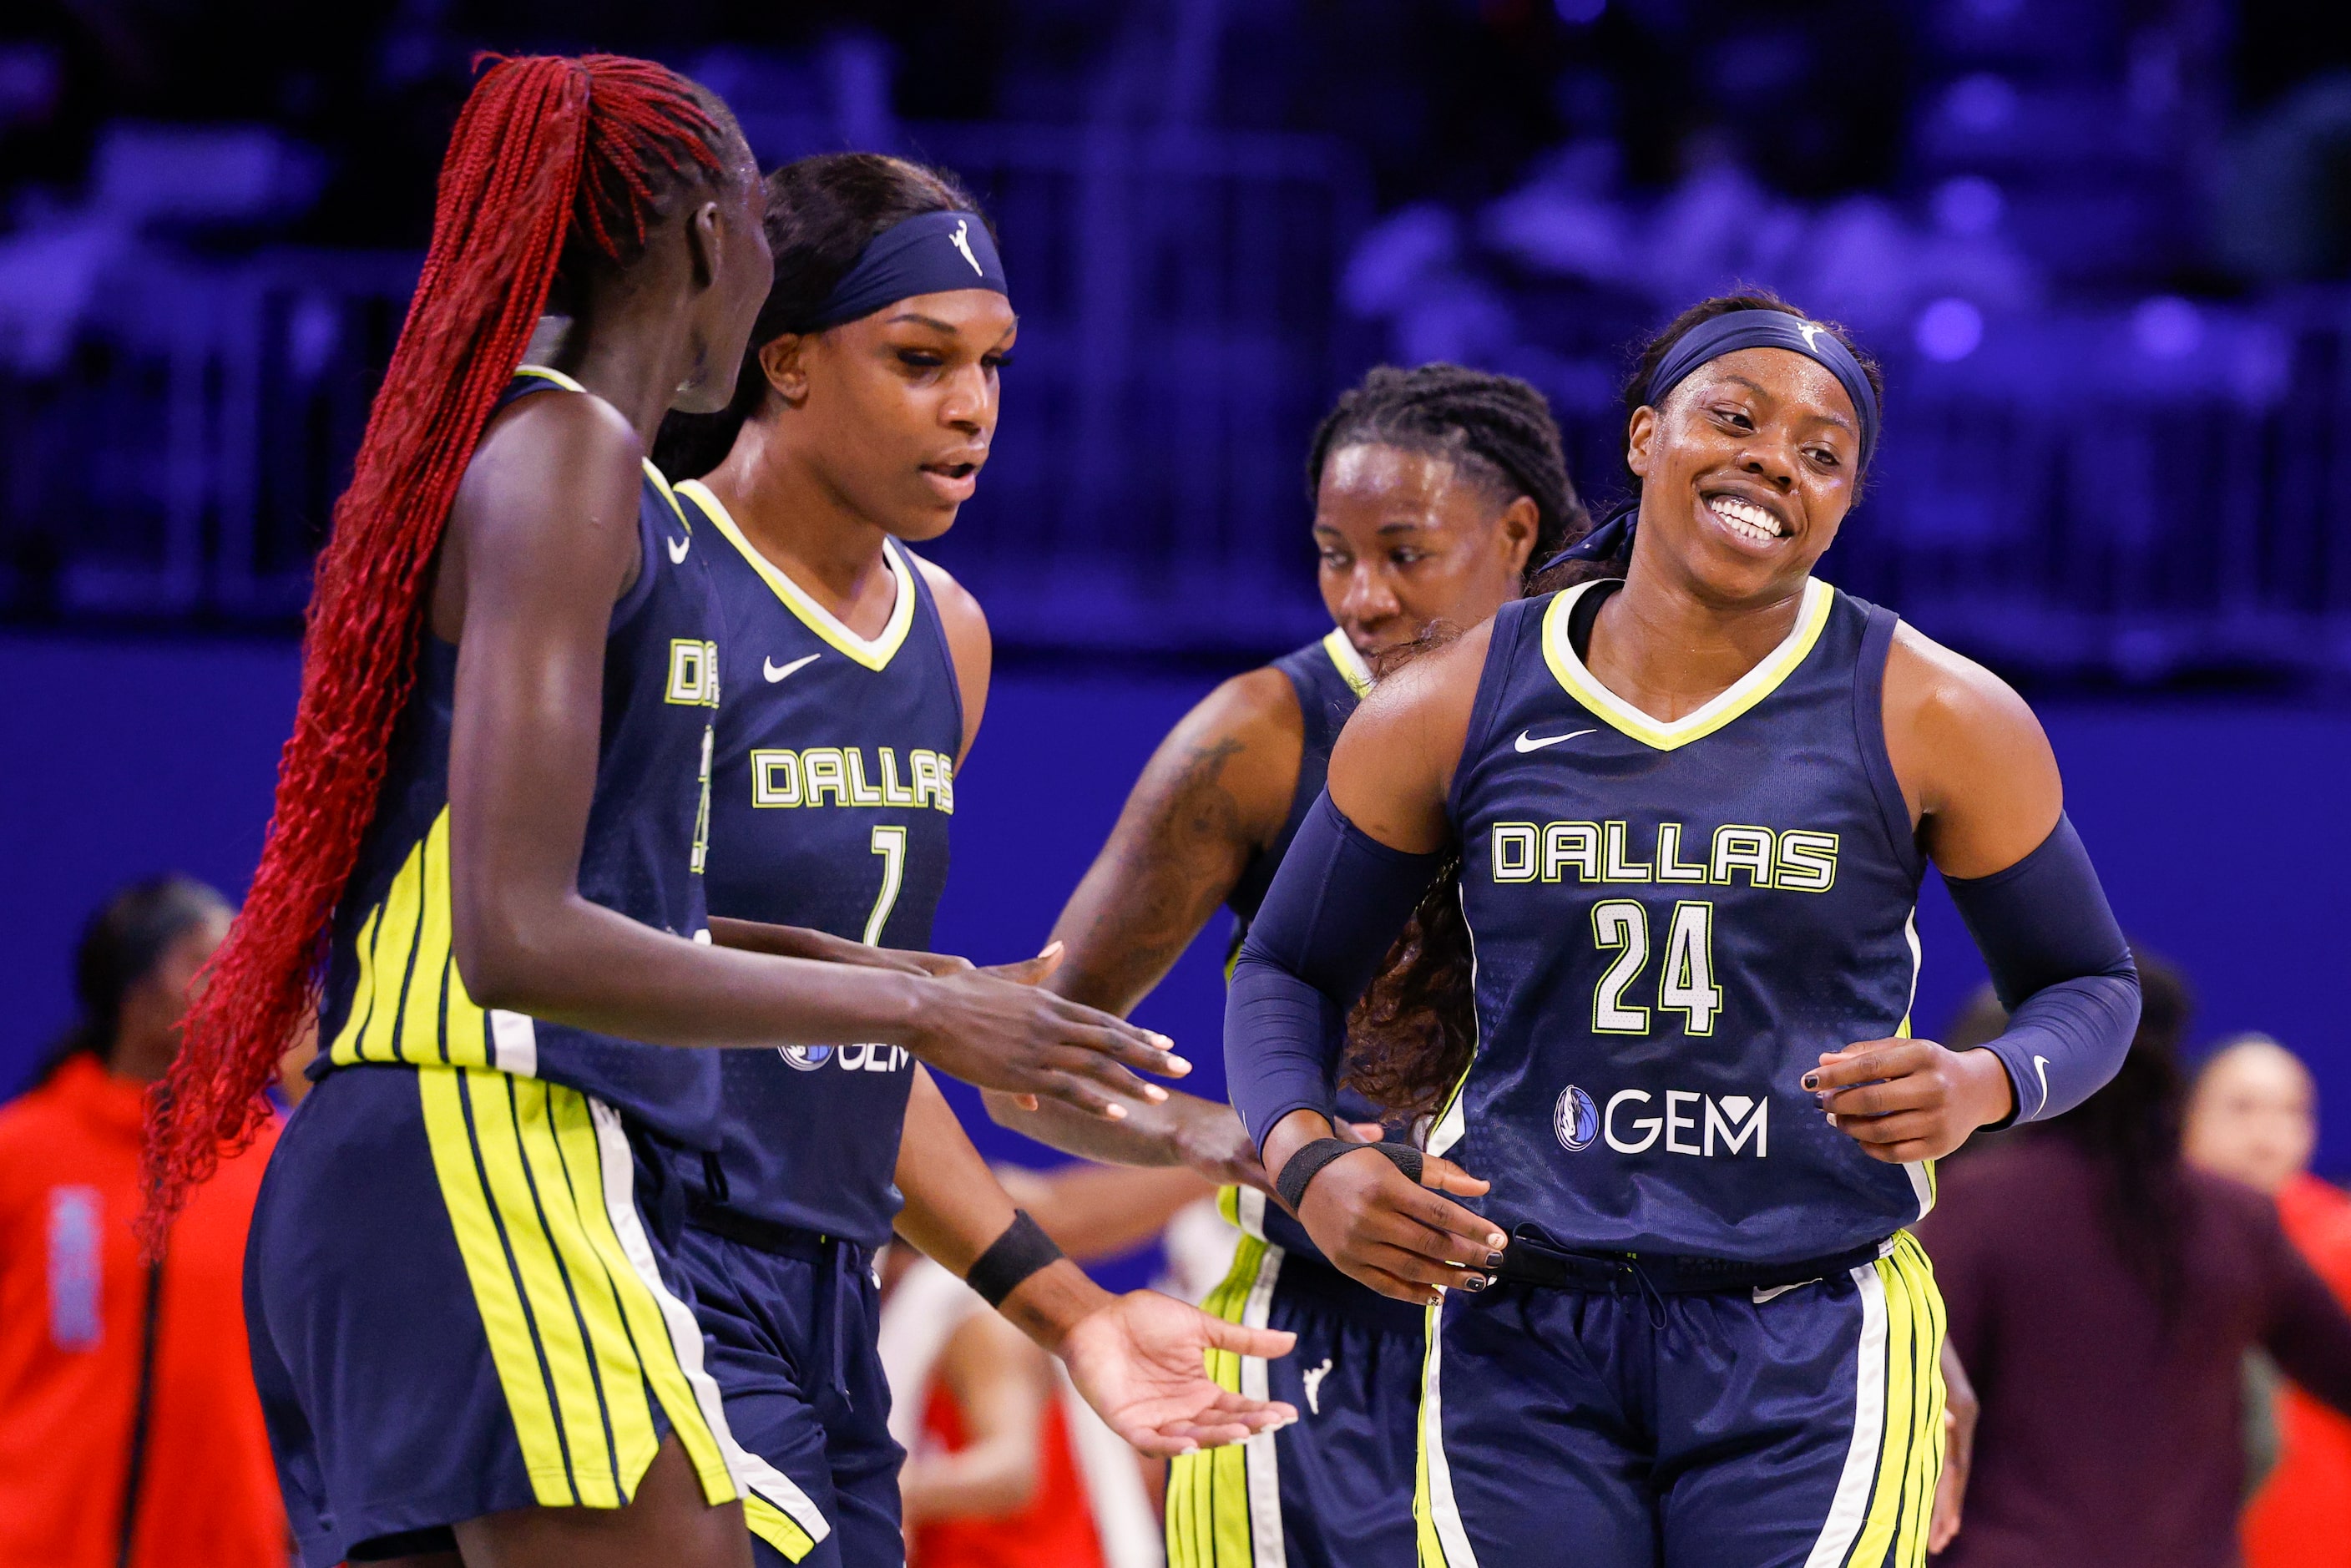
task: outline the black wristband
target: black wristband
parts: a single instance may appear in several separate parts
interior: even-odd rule
[[[1062,1251],[1025,1210],[1016,1210],[1012,1224],[973,1262],[965,1278],[967,1283],[992,1307],[999,1307],[1010,1293],[1033,1275],[1065,1256]]]
[[[1425,1164],[1421,1150],[1404,1143],[1352,1143],[1333,1137],[1315,1140],[1296,1151],[1285,1164],[1276,1184],[1277,1196],[1292,1215],[1296,1215],[1308,1185],[1323,1167],[1335,1159],[1359,1149],[1372,1149],[1389,1160],[1403,1174],[1417,1184]]]

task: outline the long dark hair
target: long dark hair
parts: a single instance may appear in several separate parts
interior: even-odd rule
[[[2192,993],[2182,974],[2160,957],[2135,948],[2141,994],[2141,1021],[2122,1065],[2112,1079],[2075,1109],[2031,1132],[2032,1135],[2065,1138],[2088,1156],[2101,1174],[2101,1218],[2127,1265],[2160,1306],[2168,1324],[2180,1301],[2185,1273],[2187,1202],[2181,1144],[2186,1083],[2179,1053],[2195,1007]]]
[[[1343,1081],[1384,1112],[1408,1117],[1435,1110],[1467,1070],[1477,1045],[1471,941],[1460,899],[1458,852],[1431,886],[1349,1020],[1349,1040]],[[1680,338],[1705,321],[1740,310],[1768,309],[1803,313],[1770,290],[1750,287],[1701,301],[1683,311],[1642,347],[1620,395],[1626,421],[1646,403],[1646,392],[1657,367]],[[1575,561],[1545,570],[1546,549],[1539,548],[1530,559],[1530,594],[1549,592],[1586,580],[1624,576],[1629,565],[1629,550],[1600,561]],[[1879,370],[1834,323],[1824,326],[1855,354],[1883,403]],[[1585,537],[1593,522],[1578,504],[1573,520],[1561,533],[1559,549]],[[1627,470],[1626,479],[1636,500],[1641,482]]]
[[[767,177],[768,205],[765,225],[773,257],[772,287],[754,326],[734,397],[726,410],[705,415],[670,414],[656,442],[655,463],[673,480],[700,477],[723,463],[743,424],[758,411],[770,390],[758,356],[776,338],[801,329],[875,236],[910,218],[939,211],[975,212],[995,232],[975,199],[952,173],[899,158],[868,152],[818,154],[784,165]]]
[[[1434,362],[1409,371],[1381,366],[1340,399],[1315,434],[1306,469],[1310,494],[1317,489],[1331,455],[1353,445],[1380,444],[1439,455],[1506,503],[1525,495],[1537,507],[1537,532],[1525,569],[1530,576],[1552,554],[1590,529],[1591,518],[1568,474],[1558,428],[1543,394],[1520,379]],[[1474,1040],[1468,965],[1443,962],[1444,955],[1468,952],[1468,935],[1461,915],[1458,855],[1438,873],[1352,1018],[1345,1078],[1351,1087],[1382,1107],[1407,1114],[1429,1108],[1467,1059]],[[1459,634],[1458,627],[1437,627],[1383,663],[1382,673]]]
[[[183,875],[169,874],[148,878],[119,890],[87,920],[74,951],[73,977],[78,1017],[44,1058],[34,1081],[42,1083],[76,1056],[89,1055],[106,1061],[115,1047],[122,1008],[130,991],[152,973],[167,950],[183,934],[229,907],[220,894],[204,883]]]

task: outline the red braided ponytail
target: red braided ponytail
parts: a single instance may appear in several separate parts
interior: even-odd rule
[[[249,895],[184,1024],[184,1045],[150,1103],[144,1171],[151,1201],[141,1228],[152,1246],[192,1186],[214,1170],[223,1145],[249,1140],[266,1113],[261,1092],[314,1001],[330,923],[372,818],[392,734],[411,689],[424,583],[459,484],[496,399],[514,371],[566,259],[627,265],[640,256],[664,195],[699,171],[723,172],[720,117],[682,77],[642,59],[594,56],[491,58],[457,120],[441,172],[433,237],[411,307],[319,560],[307,624],[303,685],[292,735],[282,752],[273,821]]]

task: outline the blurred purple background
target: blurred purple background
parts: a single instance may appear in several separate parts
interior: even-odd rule
[[[942,943],[997,959],[1041,936],[1153,741],[1212,680],[1318,630],[1300,470],[1307,432],[1334,392],[1374,361],[1449,358],[1523,374],[1552,397],[1588,497],[1620,486],[1614,392],[1635,337],[1729,282],[1762,282],[1853,328],[1890,377],[1884,458],[1823,573],[2008,674],[2046,716],[2083,824],[2126,925],[2185,965],[2206,1001],[2199,1034],[2266,1028],[2314,1061],[2333,1106],[2351,1106],[2351,1060],[2336,1000],[2351,872],[2341,780],[2351,759],[2351,534],[2326,520],[2351,472],[2351,13],[2265,0],[978,0],[861,5],[437,0],[103,4],[16,0],[0,15],[0,694],[2,1088],[67,1019],[66,951],[82,915],[124,877],[173,865],[240,888],[255,857],[295,683],[292,642],[315,549],[415,273],[439,150],[477,49],[620,48],[674,63],[729,98],[765,161],[857,145],[947,163],[981,193],[1000,230],[1024,324],[996,462],[940,557],[984,598],[1008,664],[961,804]],[[1206,941],[1152,1009],[1211,1065],[1218,988]],[[1977,973],[1963,934],[1932,904],[1921,1022],[1937,1026]],[[2351,1170],[2351,1119],[2329,1117],[2322,1164]]]

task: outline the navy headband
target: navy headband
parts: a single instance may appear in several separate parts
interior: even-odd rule
[[[877,235],[799,330],[810,333],[868,316],[897,301],[922,295],[968,288],[983,288],[1008,296],[1002,266],[987,229],[977,214],[967,212],[930,212],[909,218]]]
[[[1879,404],[1867,375],[1851,350],[1823,325],[1776,309],[1731,310],[1697,325],[1674,342],[1651,375],[1641,394],[1642,404],[1655,408],[1682,382],[1709,361],[1749,348],[1776,348],[1803,355],[1828,369],[1844,389],[1859,418],[1859,461],[1864,470],[1872,455],[1879,426]],[[1637,500],[1621,505],[1583,538],[1545,563],[1544,570],[1573,560],[1607,560],[1630,544],[1637,514]]]

